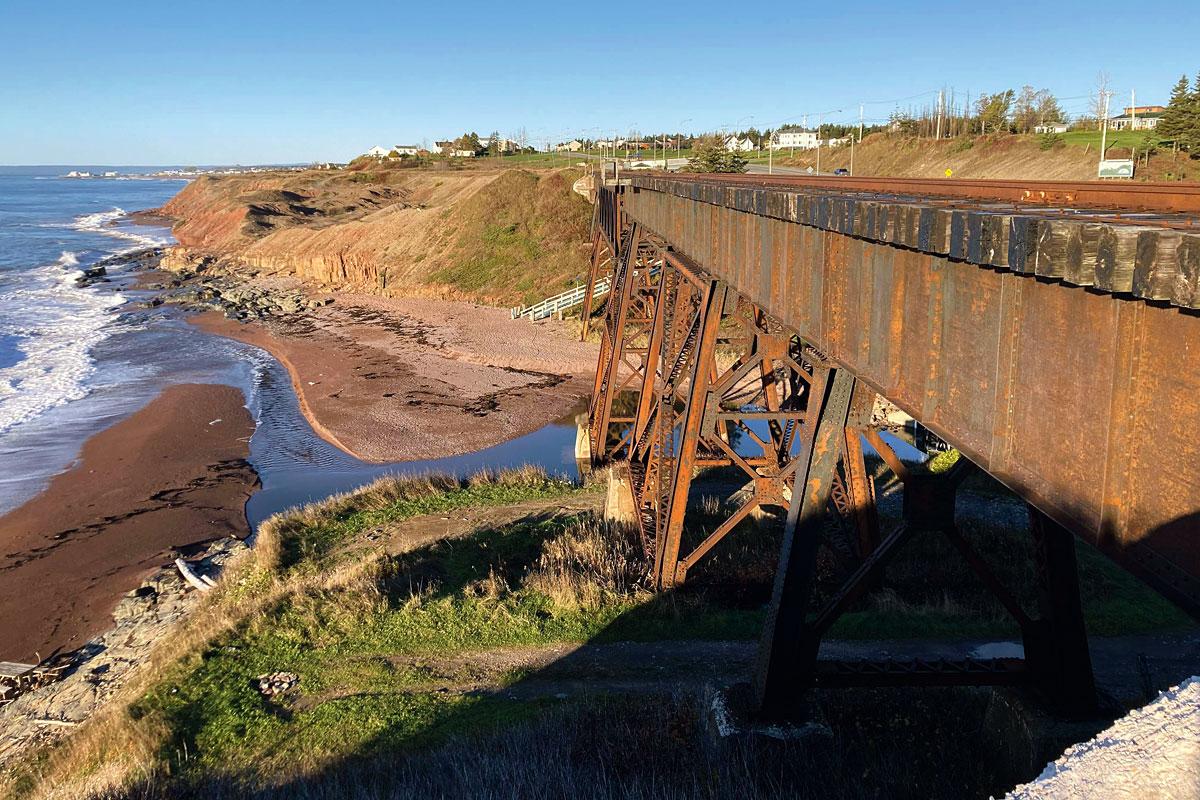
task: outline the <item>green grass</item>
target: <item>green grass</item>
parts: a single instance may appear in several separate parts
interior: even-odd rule
[[[592,210],[584,198],[572,192],[572,184],[580,171],[566,170],[538,174],[522,169],[508,169],[455,210],[454,250],[449,257],[450,265],[430,273],[428,283],[448,285],[463,293],[510,304],[531,302],[568,287],[571,282],[586,276],[588,251],[583,245],[587,240]]]
[[[1147,131],[1111,131],[1107,132],[1106,143],[1107,148],[1136,148],[1141,150]],[[1098,152],[1101,143],[1102,133],[1098,130],[1075,130],[1056,135],[1067,145],[1082,147],[1090,145],[1091,149]]]
[[[548,542],[589,524],[587,519],[556,517],[526,520],[462,540],[444,541],[386,561],[362,581],[340,588],[293,595],[216,642],[161,683],[134,708],[134,715],[159,718],[171,733],[161,755],[176,771],[231,772],[284,768],[298,760],[310,765],[328,759],[367,754],[379,747],[423,746],[479,725],[482,716],[509,721],[532,710],[528,703],[492,705],[460,693],[435,691],[430,685],[472,671],[459,665],[430,669],[406,657],[441,659],[483,649],[576,642],[753,637],[761,623],[761,610],[719,607],[695,598],[683,601],[636,592],[603,592],[595,603],[577,604],[554,599],[532,579]],[[259,696],[256,675],[279,670],[299,673],[302,710]],[[407,515],[414,507],[409,502],[371,513],[368,523],[359,511],[337,522],[342,533]],[[424,502],[423,510],[443,510],[461,501]],[[303,559],[321,561],[322,555],[306,552]],[[520,680],[519,671],[501,680]]]
[[[335,588],[292,595],[180,665],[133,708],[133,716],[155,720],[168,731],[159,755],[172,774],[186,779],[223,775],[238,780],[267,775],[307,772],[391,752],[424,752],[460,735],[479,736],[533,719],[556,701],[505,699],[503,689],[531,676],[525,669],[503,669],[491,676],[495,689],[480,694],[442,687],[481,679],[485,660],[472,654],[492,649],[576,642],[756,639],[764,617],[760,601],[726,600],[701,578],[695,588],[664,595],[604,589],[592,603],[579,604],[555,596],[544,558],[558,541],[598,529],[588,517],[533,517],[457,540],[443,541],[382,561],[358,582]],[[947,546],[932,536],[917,539],[885,580],[889,594],[905,598],[880,607],[869,602],[841,619],[830,635],[841,639],[970,638],[1019,635],[1015,627],[982,601],[978,587],[956,566]],[[1086,614],[1093,635],[1157,628],[1187,619],[1094,551],[1080,548]],[[1027,596],[1031,587],[1021,544],[1008,532],[969,526],[966,532],[1019,596]],[[301,685],[283,698],[264,699],[256,689],[256,676],[280,669],[301,675]],[[369,513],[369,523],[356,511],[339,524],[356,526],[401,518],[415,508],[407,502]],[[436,511],[452,507],[432,499],[420,507]],[[485,493],[474,498],[491,503],[497,496]],[[463,498],[462,490],[451,490],[446,497]]]
[[[334,508],[283,524],[285,533],[281,538],[281,566],[287,569],[320,570],[329,566],[329,557],[335,548],[368,528],[382,526],[419,515],[438,513],[469,507],[505,505],[531,499],[560,496],[576,491],[576,487],[569,481],[531,473],[525,480],[489,482],[456,482],[432,479],[428,490],[414,493],[410,496],[388,497],[385,504],[379,505],[369,492],[348,496]]]
[[[511,522],[391,555],[352,547],[412,517],[589,491],[528,471],[463,481],[435,478],[386,481],[273,521],[263,529],[259,560],[271,566],[271,576],[248,569],[234,589],[215,595],[231,622],[165,669],[112,724],[126,727],[112,741],[153,741],[152,760],[137,767],[145,775],[170,775],[174,781],[289,781],[373,758],[434,752],[452,739],[504,731],[579,700],[510,699],[505,692],[537,674],[488,652],[562,644],[684,640],[755,640],[760,633],[779,536],[775,523],[747,521],[690,573],[689,584],[673,592],[651,594],[642,585],[646,567],[640,537],[633,529],[607,526],[590,514],[562,515],[553,504]],[[889,567],[880,589],[847,613],[832,629],[831,638],[866,639],[1016,637],[1019,632],[963,565],[952,546],[936,534],[917,535]],[[1183,614],[1095,551],[1079,546],[1085,615],[1092,635],[1164,630],[1191,624]],[[1032,611],[1035,599],[1028,534],[987,522],[966,522],[962,531],[999,576]],[[281,697],[263,697],[256,676],[277,670],[297,673],[301,684]],[[717,509],[703,503],[690,517],[688,536],[697,539],[721,517]],[[817,601],[827,598],[841,577],[822,561]]]

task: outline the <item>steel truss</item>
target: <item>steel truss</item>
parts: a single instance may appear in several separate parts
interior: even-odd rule
[[[1036,683],[1063,711],[1084,712],[1094,707],[1095,693],[1078,596],[1072,535],[1032,508],[1041,614],[1030,617],[954,525],[954,496],[971,463],[964,459],[945,476],[912,475],[870,423],[877,393],[719,279],[713,277],[636,223],[621,222],[619,193],[602,189],[599,202],[615,206],[599,216],[622,224],[602,228],[593,251],[591,286],[610,262],[612,273],[590,415],[592,460],[627,470],[645,546],[653,561],[652,582],[659,589],[680,585],[694,566],[756,509],[768,505],[787,510],[782,547],[755,680],[760,707],[766,716],[784,717],[797,713],[803,693],[812,687]],[[945,535],[980,579],[1019,623],[1025,645],[1026,658],[952,661],[923,658],[908,662],[817,662],[820,640],[842,613],[879,581],[889,560],[912,535]],[[695,472],[708,467],[736,467],[748,482],[724,504],[734,511],[698,543],[685,542],[684,522]],[[865,440],[904,484],[904,520],[881,537],[872,481],[863,458]],[[809,614],[819,544],[824,541],[844,560],[848,577],[823,608]],[[829,536],[831,516],[843,536]]]

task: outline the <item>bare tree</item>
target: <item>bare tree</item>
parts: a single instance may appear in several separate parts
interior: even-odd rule
[[[1107,114],[1107,107],[1109,95],[1110,77],[1106,71],[1100,71],[1097,75],[1095,88],[1091,96],[1089,106],[1090,116],[1100,122]]]
[[[1021,89],[1015,100],[1013,111],[1013,123],[1017,133],[1029,133],[1037,123],[1037,102],[1038,94],[1031,85],[1025,85]]]

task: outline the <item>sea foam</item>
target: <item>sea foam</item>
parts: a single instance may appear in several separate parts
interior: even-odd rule
[[[104,235],[129,241],[132,245],[119,252],[127,252],[134,249],[160,246],[170,244],[170,238],[165,232],[158,236],[148,234],[143,231],[134,231],[113,223],[127,216],[127,212],[120,208],[114,208],[108,211],[79,216],[73,225],[77,230],[100,233]]]
[[[21,284],[0,291],[0,305],[7,310],[0,322],[0,332],[18,338],[17,349],[25,356],[15,364],[0,370],[0,433],[55,407],[87,395],[86,380],[96,370],[90,354],[91,348],[110,334],[110,310],[123,301],[119,295],[104,294],[74,285],[76,273],[64,271],[58,263],[29,271]]]

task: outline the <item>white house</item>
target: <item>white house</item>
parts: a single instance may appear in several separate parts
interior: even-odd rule
[[[363,155],[379,159],[383,159],[387,157],[390,151],[384,147],[378,146],[373,146]]]
[[[575,139],[568,142],[557,144],[555,148],[557,152],[577,152],[583,149],[583,143],[579,140]]]
[[[752,140],[748,137],[739,139],[737,136],[729,136],[725,142],[725,147],[728,151],[735,152],[749,152],[754,150],[755,146]]]
[[[421,148],[417,145],[395,145],[392,149],[400,155],[405,155],[416,156]]]
[[[1166,108],[1160,105],[1150,105],[1152,106],[1126,107],[1120,116],[1113,117],[1108,120],[1108,125],[1111,130],[1150,130],[1156,128]]]
[[[816,131],[802,130],[798,131],[788,131],[780,132],[774,135],[772,149],[815,149],[818,145],[818,136]]]
[[[1065,123],[1045,123],[1034,126],[1034,133],[1041,134],[1057,134],[1066,133],[1069,126]]]

